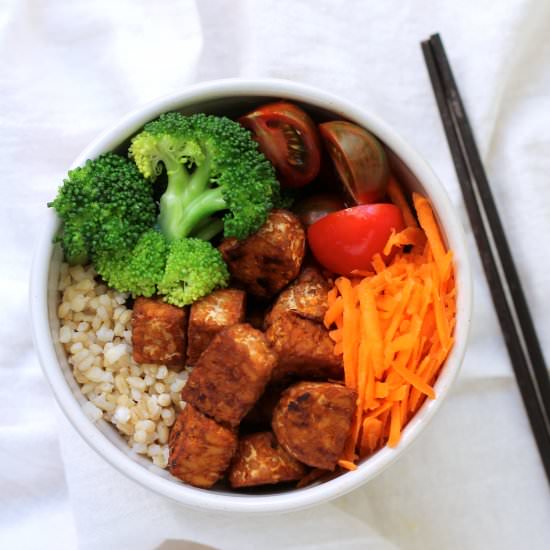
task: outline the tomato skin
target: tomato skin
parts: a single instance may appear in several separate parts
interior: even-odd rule
[[[364,204],[375,203],[384,198],[389,176],[389,168],[387,158],[384,150],[378,139],[364,129],[352,123],[345,121],[333,121],[319,124],[319,131],[346,192],[355,204]]]
[[[398,232],[406,228],[400,209],[392,204],[370,204],[352,207],[327,215],[310,226],[307,233],[309,246],[314,256],[321,265],[335,273],[342,275],[349,276],[353,270],[372,270],[371,261],[374,254],[381,253],[393,229]]]
[[[342,199],[336,194],[326,192],[324,193],[319,193],[303,198],[293,205],[292,209],[299,217],[304,226],[308,227],[323,217],[330,213],[342,210],[345,206]]]
[[[272,163],[276,169],[282,185],[288,187],[301,187],[309,183],[316,178],[319,172],[321,161],[321,144],[316,125],[305,111],[293,104],[285,101],[281,101],[262,106],[240,118],[239,123],[252,132],[254,139],[258,142],[260,150]]]

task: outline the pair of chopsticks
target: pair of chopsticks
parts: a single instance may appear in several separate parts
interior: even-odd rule
[[[511,254],[467,116],[448,60],[440,36],[436,34],[421,43],[422,49],[465,203],[493,301],[519,388],[547,477],[550,483],[550,378],[516,268]]]

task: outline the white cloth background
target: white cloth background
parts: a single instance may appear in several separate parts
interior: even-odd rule
[[[550,361],[550,182],[550,2],[546,0],[375,1],[281,0],[274,1],[0,0],[0,241],[1,245],[0,296],[0,548],[151,549],[168,539],[199,541],[223,549],[458,549],[550,549],[550,495],[489,299],[418,43],[434,31],[441,31],[463,93],[546,354]],[[347,98],[381,115],[424,155],[439,175],[466,225],[475,273],[475,313],[470,344],[462,372],[450,398],[415,446],[396,464],[365,487],[345,497],[304,512],[274,517],[252,518],[199,513],[179,507],[144,490],[116,472],[86,446],[57,410],[32,348],[28,317],[27,284],[33,246],[40,232],[45,209],[73,158],[99,131],[142,102],[201,80],[234,76],[287,78],[319,86]]]

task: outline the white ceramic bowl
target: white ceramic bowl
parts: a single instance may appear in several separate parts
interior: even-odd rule
[[[185,505],[199,509],[250,513],[287,512],[318,504],[346,493],[372,479],[398,458],[422,431],[446,397],[457,375],[465,351],[471,316],[471,276],[464,235],[455,211],[439,181],[422,158],[385,123],[377,117],[361,108],[335,96],[308,86],[281,80],[248,80],[235,79],[208,82],[191,87],[181,92],[158,99],[134,111],[96,138],[74,161],[73,167],[83,164],[85,160],[122,145],[148,121],[167,111],[179,110],[185,113],[202,112],[231,115],[245,112],[249,108],[271,100],[284,98],[302,104],[320,116],[327,115],[350,120],[371,131],[384,143],[389,152],[392,168],[407,186],[428,196],[432,203],[447,242],[454,253],[457,284],[457,314],[454,346],[436,383],[437,398],[426,403],[405,428],[399,445],[393,449],[385,447],[361,463],[356,470],[315,486],[278,492],[276,488],[269,494],[241,494],[218,490],[204,490],[185,485],[147,459],[132,452],[125,441],[110,424],[104,421],[93,423],[82,410],[85,399],[72,375],[61,345],[56,343],[59,327],[56,313],[58,296],[56,290],[61,251],[51,243],[59,225],[55,213],[50,210],[44,229],[43,238],[37,250],[32,270],[30,299],[34,340],[44,372],[63,411],[79,433],[101,456],[125,475],[152,490]],[[56,190],[52,186],[52,199]]]

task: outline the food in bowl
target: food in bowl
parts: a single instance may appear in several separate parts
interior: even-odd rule
[[[103,418],[114,424],[133,448],[190,485],[209,488],[226,477],[233,489],[312,479],[319,475],[351,469],[386,444],[397,445],[402,429],[426,398],[436,398],[432,385],[452,345],[454,311],[454,272],[451,252],[446,250],[428,202],[418,194],[408,198],[391,173],[382,144],[371,134],[344,120],[320,130],[310,116],[294,104],[260,106],[237,121],[212,115],[168,113],[151,122],[131,140],[128,154],[107,153],[72,171],[52,204],[64,224],[58,238],[68,262],[62,267],[59,340],[64,345],[76,379],[88,399],[87,410],[94,419]],[[322,174],[316,157],[336,168],[333,175]],[[328,192],[333,199],[320,205]]]

